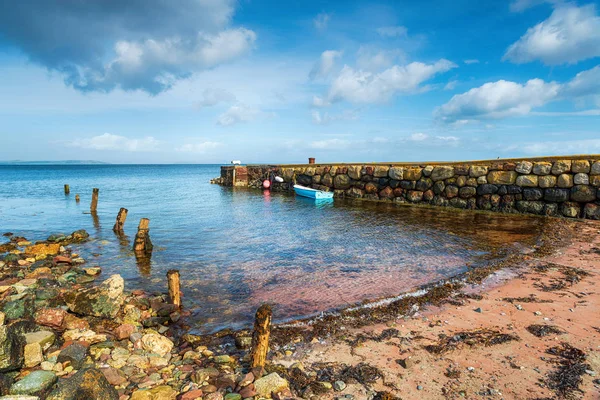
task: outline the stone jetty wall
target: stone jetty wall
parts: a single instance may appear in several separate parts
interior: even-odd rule
[[[221,182],[228,186],[246,186],[260,188],[263,180],[274,174],[283,178],[285,183],[273,183],[273,190],[291,190],[294,183],[326,191],[333,191],[336,197],[414,204],[425,204],[437,206],[566,217],[600,219],[600,155],[585,156],[553,157],[530,159],[519,159],[448,163],[309,164],[299,165],[252,165],[240,167],[223,167],[222,175],[229,178]],[[232,170],[239,168],[240,181],[235,180]]]

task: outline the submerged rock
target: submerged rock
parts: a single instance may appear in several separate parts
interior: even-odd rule
[[[70,310],[77,314],[110,318],[114,318],[117,314],[123,302],[124,280],[120,275],[114,275],[98,286],[91,288],[68,293],[65,298],[66,303]]]
[[[259,396],[271,398],[272,393],[278,393],[288,388],[288,381],[281,377],[275,372],[258,379],[254,382],[255,391]]]
[[[138,390],[132,393],[130,400],[176,400],[177,392],[169,386],[163,385],[165,386],[159,386],[149,390]]]
[[[57,378],[56,374],[54,372],[41,370],[43,371],[34,371],[19,381],[18,381],[11,386],[10,393],[17,395],[44,395],[52,385],[56,382]]]
[[[172,341],[165,337],[158,334],[152,333],[144,335],[141,339],[142,345],[144,350],[164,356],[168,354],[172,349],[174,345]]]
[[[75,375],[68,379],[62,380],[46,399],[49,400],[76,400],[80,399],[99,400],[118,400],[119,396],[116,390],[110,384],[99,370],[94,368],[79,370]]]

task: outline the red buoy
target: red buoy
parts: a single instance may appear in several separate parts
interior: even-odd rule
[[[270,188],[271,184],[269,180],[264,180],[263,183],[263,188],[268,189]]]

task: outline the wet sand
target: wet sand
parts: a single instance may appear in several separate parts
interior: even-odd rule
[[[311,343],[297,346],[291,355],[275,357],[272,362],[289,366],[300,361],[308,370],[320,363],[342,363],[348,365],[368,364],[378,369],[384,377],[366,386],[349,383],[344,392],[319,393],[318,399],[335,399],[344,394],[353,394],[356,399],[369,398],[368,391],[385,392],[403,399],[489,398],[520,399],[570,398],[600,399],[600,321],[600,223],[596,221],[577,221],[572,227],[576,233],[567,246],[540,258],[526,257],[520,265],[498,271],[484,280],[481,285],[463,287],[464,295],[454,296],[452,301],[441,306],[427,306],[412,315],[382,324],[374,324],[354,329],[348,329],[347,333],[334,339],[314,339]],[[559,358],[546,352],[562,343],[566,343],[585,352],[586,371],[581,376],[580,389],[561,393],[558,388],[550,389],[552,372],[557,371]],[[426,350],[428,345],[438,345],[443,337],[453,337],[462,332],[475,332],[484,329],[514,336],[516,340],[487,346],[476,341],[451,341],[455,346],[440,354]],[[535,325],[553,325],[564,333],[553,333],[538,338],[526,328]]]

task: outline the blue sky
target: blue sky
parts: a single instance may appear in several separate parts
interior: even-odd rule
[[[236,158],[246,162],[303,162],[310,156],[322,161],[398,161],[475,159],[600,152],[600,5],[596,2],[573,2],[536,0],[492,1],[321,1],[197,0],[61,1],[26,0],[4,4],[0,24],[0,160],[96,160],[117,163],[222,163]]]

